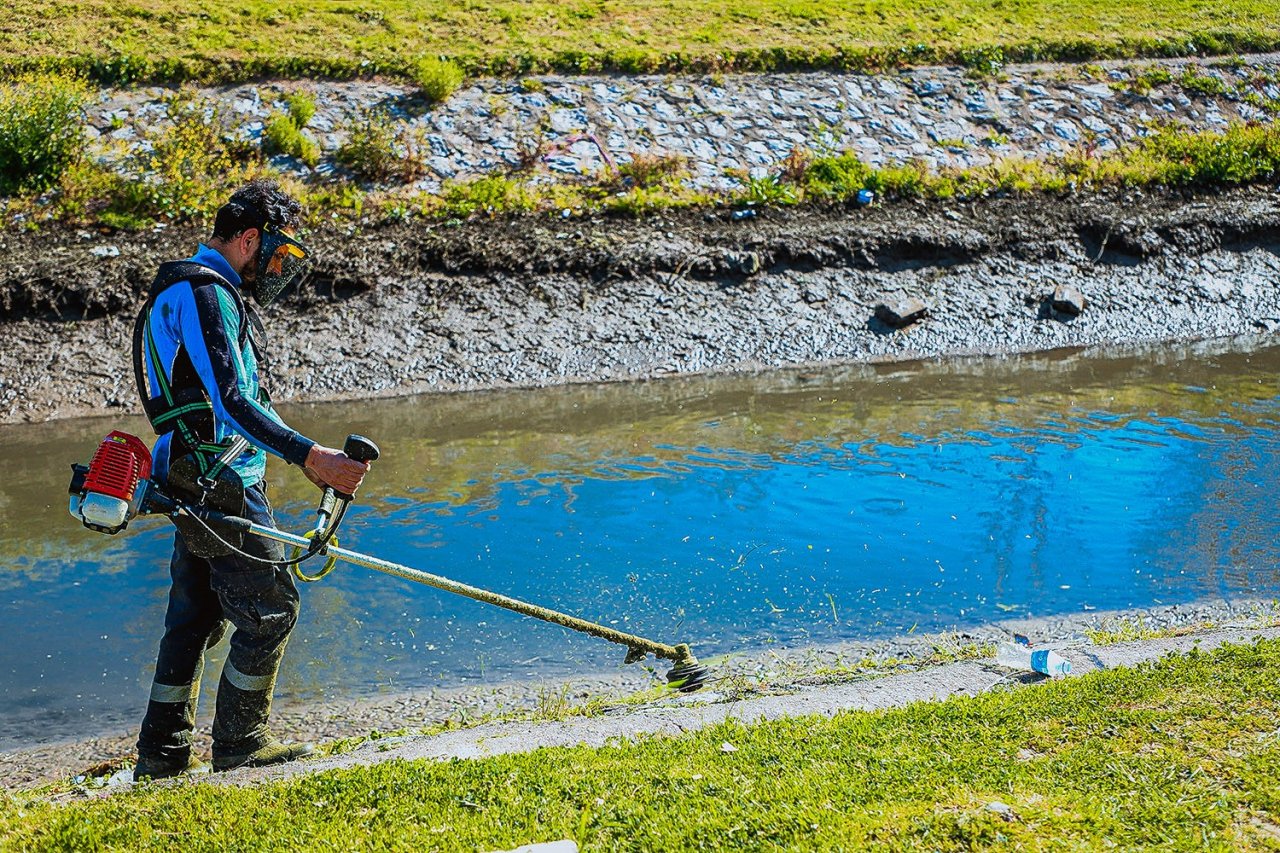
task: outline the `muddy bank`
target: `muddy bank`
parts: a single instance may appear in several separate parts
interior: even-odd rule
[[[267,311],[271,388],[277,400],[315,400],[656,377],[703,371],[739,371],[819,362],[888,360],[1272,332],[1280,326],[1280,295],[1276,288],[1280,196],[1266,186],[1211,194],[1133,191],[859,208],[774,209],[736,218],[730,210],[680,212],[636,219],[542,217],[321,229],[310,238],[322,256],[313,278],[292,299]],[[134,310],[158,262],[187,254],[201,235],[187,228],[132,235],[50,227],[32,233],[0,233],[0,329],[8,343],[0,352],[0,422],[34,421],[136,408],[127,351]],[[896,330],[874,317],[878,302],[917,299],[929,310],[924,321]],[[1076,288],[1088,304],[1078,317],[1052,311],[1048,298],[1059,285]]]
[[[779,647],[768,652],[705,661],[714,668],[708,687],[689,699],[709,706],[690,710],[694,717],[680,725],[696,729],[707,717],[760,697],[804,698],[825,685],[848,685],[875,676],[919,674],[901,690],[927,689],[937,666],[969,655],[977,644],[997,642],[1015,631],[1066,653],[1081,673],[1099,667],[1099,655],[1110,655],[1109,647],[1094,647],[1088,631],[1110,632],[1115,639],[1140,638],[1143,632],[1182,635],[1189,641],[1213,630],[1270,628],[1277,623],[1275,602],[1217,600],[1139,610],[1061,614],[1049,617],[1012,619],[957,634],[909,635],[880,641]],[[385,747],[411,743],[431,749],[432,738],[410,737],[426,730],[470,729],[479,722],[496,717],[528,719],[525,728],[549,720],[580,718],[574,708],[592,707],[585,716],[609,727],[634,715],[665,714],[687,700],[667,694],[641,704],[619,700],[664,683],[664,667],[627,666],[610,672],[587,673],[568,681],[544,680],[514,681],[484,686],[281,707],[273,713],[273,728],[285,739],[325,741],[374,735],[353,760],[376,758]],[[132,762],[135,731],[0,753],[0,787],[26,789],[79,776],[106,778]],[[1036,677],[995,669],[985,660],[964,663],[968,677],[956,687],[963,692]],[[196,735],[196,751],[207,758],[210,751],[208,709],[204,709]],[[278,774],[272,772],[231,775],[228,779],[246,781]],[[476,739],[465,731],[457,733],[469,744]],[[297,769],[331,766],[320,761]],[[1155,647],[1167,640],[1151,640],[1145,645]],[[888,699],[895,690],[876,694]]]

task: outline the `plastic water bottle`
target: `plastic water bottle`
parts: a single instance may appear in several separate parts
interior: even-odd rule
[[[1071,674],[1071,663],[1051,649],[1033,649],[1028,646],[1010,642],[1001,642],[997,648],[996,661],[998,665],[1014,669],[1035,671],[1056,678]]]

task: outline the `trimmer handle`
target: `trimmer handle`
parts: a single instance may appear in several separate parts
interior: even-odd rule
[[[348,457],[356,461],[369,463],[377,460],[380,455],[380,451],[376,444],[369,439],[361,435],[351,434],[347,438],[344,444],[343,451]],[[326,487],[326,496],[331,490],[336,497],[344,501],[353,501],[353,495],[345,494]]]
[[[347,437],[343,450],[346,455],[354,460],[362,462],[374,462],[381,456],[379,449],[373,441],[361,435],[352,434]]]
[[[380,457],[380,450],[374,442],[363,436],[352,434],[347,437],[342,451],[351,459],[361,462],[374,462]],[[353,495],[337,492],[334,488],[326,486],[324,490],[318,509],[319,518],[317,524],[318,529],[323,528],[328,519],[332,517],[337,499],[349,502],[353,499]]]

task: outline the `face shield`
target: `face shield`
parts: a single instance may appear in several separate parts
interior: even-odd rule
[[[280,296],[282,292],[295,283],[304,275],[311,265],[311,259],[305,247],[290,235],[271,224],[261,229],[261,241],[255,278],[250,291],[259,305],[268,305]]]

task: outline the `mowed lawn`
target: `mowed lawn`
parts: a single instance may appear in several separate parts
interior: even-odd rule
[[[403,69],[420,55],[448,56],[472,72],[520,73],[544,70],[652,70],[859,66],[984,58],[994,48],[1010,59],[1227,53],[1280,47],[1280,0],[883,0],[363,0],[326,0],[304,3],[257,0],[17,0],[0,19],[0,56],[8,70],[49,64],[87,68],[99,76],[191,76],[227,79],[262,74],[342,76]]]

